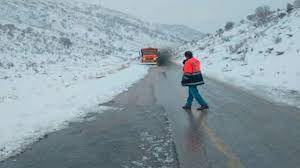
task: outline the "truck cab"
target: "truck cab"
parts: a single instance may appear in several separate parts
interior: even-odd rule
[[[141,62],[144,64],[157,64],[158,62],[158,49],[156,48],[145,48],[141,49]]]

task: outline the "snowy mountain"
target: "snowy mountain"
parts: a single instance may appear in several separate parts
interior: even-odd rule
[[[154,27],[158,30],[166,34],[177,37],[184,40],[189,41],[198,40],[204,37],[205,35],[205,34],[197,30],[184,25],[176,25],[158,24],[154,24]]]
[[[180,63],[179,57],[182,58],[183,51],[188,50],[194,51],[196,56],[202,61],[203,67],[203,72],[210,77],[219,79],[234,85],[243,86],[248,89],[252,90],[259,95],[274,99],[277,101],[284,102],[299,106],[300,84],[300,68],[299,64],[300,60],[300,13],[299,9],[295,9],[289,13],[284,10],[268,11],[268,8],[259,8],[256,15],[249,15],[247,20],[243,20],[239,23],[235,23],[233,27],[228,24],[227,31],[223,29],[218,30],[215,34],[208,35],[203,39],[195,43],[191,43],[181,47],[177,51],[181,56],[178,57],[178,62]],[[259,15],[262,9],[266,11],[266,15]]]
[[[100,6],[88,5],[81,3],[70,4],[62,1],[50,1],[34,0],[30,1],[8,0],[2,0],[0,7],[0,35],[1,60],[1,65],[6,67],[15,66],[19,67],[33,60],[39,60],[39,62],[35,62],[38,66],[42,64],[64,62],[68,59],[73,62],[80,60],[95,62],[95,58],[98,62],[111,55],[127,58],[129,56],[123,53],[129,51],[138,51],[141,47],[148,46],[168,45],[182,41],[181,39],[173,37],[152,29],[148,24],[137,19],[130,17],[125,14],[107,9]]]

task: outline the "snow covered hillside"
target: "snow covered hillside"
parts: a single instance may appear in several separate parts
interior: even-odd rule
[[[166,34],[168,34],[172,36],[179,37],[177,38],[183,39],[187,41],[199,40],[205,36],[205,34],[197,30],[184,25],[176,25],[158,24],[154,24],[154,27],[158,30]]]
[[[182,39],[166,34],[150,28],[149,24],[122,13],[98,6],[81,3],[70,3],[59,0],[1,0],[0,5],[0,124],[0,160],[4,159],[19,152],[29,144],[37,140],[48,132],[62,128],[69,121],[80,118],[90,112],[101,112],[101,108],[96,105],[106,102],[129,87],[147,74],[147,68],[131,62],[138,56],[138,51],[141,47],[156,46],[154,47],[175,45],[182,42]]]
[[[10,55],[5,58],[17,58],[22,57],[21,60],[26,61],[28,54],[32,59],[32,54],[35,56],[48,54],[52,55],[51,60],[55,62],[63,62],[62,58],[56,55],[69,55],[75,61],[77,56],[85,55],[85,57],[77,58],[86,60],[101,59],[106,56],[111,55],[118,55],[123,56],[125,51],[135,51],[143,46],[162,45],[160,44],[168,45],[168,42],[177,42],[180,40],[149,28],[148,24],[124,14],[106,9],[99,6],[93,6],[82,4],[70,4],[62,2],[34,0],[29,2],[25,1],[9,0],[3,0],[0,7],[1,53]],[[7,60],[2,60],[2,64],[10,63]],[[48,58],[46,56],[39,59]]]
[[[262,24],[256,20],[254,15],[249,15],[248,20],[244,20],[234,25],[227,24],[227,30],[221,29],[214,34],[210,34],[203,39],[195,43],[191,43],[181,47],[176,51],[181,55],[177,62],[181,63],[182,55],[183,51],[188,50],[194,51],[196,56],[202,61],[202,68],[205,74],[210,77],[219,79],[234,85],[242,86],[253,91],[261,96],[265,96],[274,100],[300,106],[300,33],[300,13],[299,9],[295,9],[289,13],[284,10],[280,10],[268,12],[265,19],[266,23]]]

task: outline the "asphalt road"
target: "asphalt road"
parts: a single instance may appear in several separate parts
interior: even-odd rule
[[[186,168],[241,168],[245,167],[265,168],[269,167],[276,168],[296,168],[300,166],[300,109],[293,107],[274,103],[255,96],[241,89],[210,79],[206,79],[206,85],[199,87],[201,92],[211,106],[209,110],[201,112],[195,110],[188,112],[181,109],[185,102],[186,94],[186,89],[180,86],[181,73],[179,66],[172,65],[164,67],[153,67],[146,78],[135,85],[127,92],[120,95],[112,101],[101,106],[114,107],[101,114],[92,114],[83,122],[70,124],[69,128],[50,134],[44,139],[34,144],[21,154],[0,163],[0,168],[98,168],[137,167],[154,168],[158,167],[175,168],[179,167]],[[197,107],[195,102],[194,109]]]

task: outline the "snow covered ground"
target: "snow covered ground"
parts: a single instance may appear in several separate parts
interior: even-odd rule
[[[77,120],[89,113],[94,112],[101,112],[104,108],[97,105],[108,101],[118,94],[120,94],[133,84],[142,78],[147,74],[147,67],[133,64],[120,71],[112,70],[102,74],[102,78],[98,78],[95,72],[99,72],[99,67],[79,68],[70,71],[68,70],[39,75],[29,76],[1,81],[1,95],[5,95],[0,102],[1,115],[0,130],[1,134],[0,143],[0,158],[2,159],[19,152],[28,145],[42,137],[47,133],[53,131],[63,128],[71,121]],[[52,70],[57,71],[56,67]],[[116,73],[108,74],[113,71]]]
[[[143,47],[154,47],[175,45],[184,41],[177,37],[163,33],[151,28],[150,24],[134,18],[123,13],[107,9],[100,6],[77,3],[71,3],[60,0],[33,0],[29,1],[9,0],[1,0],[0,7],[0,127],[0,161],[17,153],[49,132],[63,128],[70,122],[81,118],[90,112],[101,112],[103,107],[97,105],[108,101],[142,78],[147,74],[147,67],[138,65],[135,60],[139,55],[138,50]]]
[[[192,50],[195,54],[202,62],[202,69],[204,74],[212,78],[216,78],[234,85],[241,86],[252,91],[256,94],[269,98],[278,102],[283,102],[300,107],[300,29],[300,13],[299,9],[295,9],[289,16],[284,10],[275,11],[270,17],[271,21],[264,26],[255,26],[253,22],[246,20],[236,24],[234,28],[228,31],[209,35],[203,39],[195,43],[191,43],[181,47],[176,51],[179,56],[177,60],[180,64],[182,61],[182,53],[186,50]],[[282,13],[286,14],[285,17]]]

